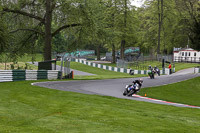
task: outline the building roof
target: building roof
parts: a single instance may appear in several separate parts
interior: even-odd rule
[[[180,52],[181,51],[185,51],[198,52],[198,51],[191,48],[174,48],[174,53]]]

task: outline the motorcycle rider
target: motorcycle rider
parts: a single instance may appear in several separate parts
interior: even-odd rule
[[[128,95],[126,96],[132,96],[130,95],[134,94],[140,90],[143,82],[143,79],[141,78],[138,80],[134,80],[132,83],[134,84],[130,85],[126,85],[125,90],[123,93],[124,96]]]
[[[136,80],[131,83],[137,84],[136,83],[139,85],[140,88],[142,86],[143,80],[141,77],[139,80]]]
[[[158,75],[159,76],[160,76],[160,72],[159,68],[155,65],[154,70]]]
[[[136,89],[134,90],[139,92],[139,90],[140,90],[142,86],[143,80],[141,77],[139,80],[136,80],[132,82],[133,84],[133,86],[137,87],[134,85],[138,84],[139,85],[138,88],[134,88]]]
[[[152,70],[153,69],[151,65],[149,65],[149,70]]]
[[[148,68],[149,70],[148,74],[150,77],[151,78],[155,79],[154,78],[155,70],[154,69],[150,64]]]

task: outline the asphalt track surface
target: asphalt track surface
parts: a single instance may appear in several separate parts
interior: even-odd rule
[[[133,95],[132,97],[123,96],[122,93],[124,90],[125,85],[130,84],[131,84],[133,80],[137,79],[139,78],[125,78],[121,79],[116,79],[96,80],[83,80],[67,81],[63,81],[43,82],[34,83],[31,85],[34,85],[47,88],[60,90],[65,91],[69,91],[87,94],[110,96],[118,98],[134,100],[142,101],[160,104],[170,105],[180,107],[200,108],[200,107],[196,106],[192,106],[178,103],[174,103],[155,99],[153,99],[146,97],[142,97],[137,95]],[[173,83],[182,81],[200,76],[200,73],[196,74],[191,74],[191,71],[193,71],[193,69],[189,69],[179,73],[168,75],[156,76],[155,79],[151,79],[148,77],[144,77],[143,80],[144,80],[142,88],[152,87],[156,86],[160,86]]]

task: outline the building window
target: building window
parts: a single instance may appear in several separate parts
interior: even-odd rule
[[[189,56],[192,54],[189,52],[188,55]]]
[[[196,53],[194,53],[194,56],[196,56]]]
[[[185,52],[185,56],[187,56],[187,52]]]
[[[182,52],[182,56],[184,56],[184,52]]]

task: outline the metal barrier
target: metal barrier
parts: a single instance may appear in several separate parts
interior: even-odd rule
[[[114,67],[105,65],[93,63],[94,62],[89,62],[83,59],[84,60],[78,59],[76,59],[75,62],[77,62],[90,66],[100,68],[106,70],[118,72],[127,73],[129,74],[131,70],[131,69],[129,69]],[[132,70],[134,73],[135,74],[148,74],[148,71],[150,70]],[[160,70],[160,74],[167,74],[168,76],[169,72],[169,69],[167,68],[164,69],[166,70]]]
[[[48,79],[52,80],[55,79],[59,79],[61,75],[61,72],[57,70],[0,70],[0,82],[15,81],[31,80]]]
[[[200,73],[200,66],[198,66],[194,68],[194,73]]]

